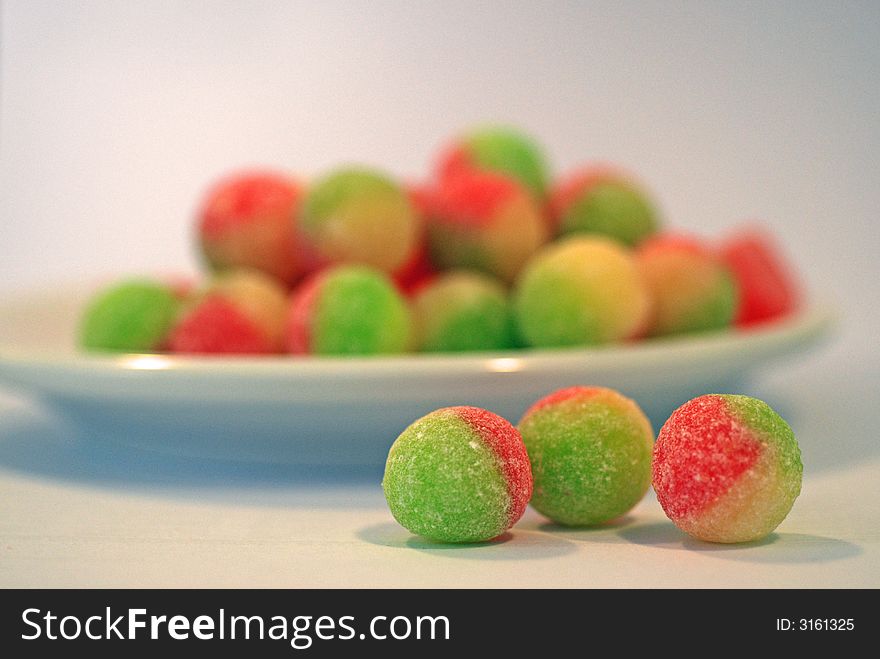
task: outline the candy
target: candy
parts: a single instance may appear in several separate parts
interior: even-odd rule
[[[653,485],[660,503],[668,517],[683,531],[701,540],[723,543],[747,542],[760,539],[772,532],[786,517],[801,490],[802,468],[799,448],[791,428],[769,405],[757,399],[739,395],[704,395],[689,401],[673,412],[660,431],[654,450],[653,463]]]
[[[482,274],[465,271],[452,271],[441,276],[421,288],[413,299],[413,311],[417,349],[428,351],[500,350],[514,347],[512,315],[504,287],[497,281]]]
[[[258,269],[289,285],[302,273],[303,263],[296,245],[295,220],[301,195],[299,186],[287,176],[271,172],[248,172],[226,177],[209,190],[198,213],[198,234],[202,251],[208,263],[216,270],[240,268]]]
[[[413,253],[412,257],[400,268],[392,274],[392,280],[398,288],[405,296],[412,296],[439,275],[430,259],[426,245],[420,244]]]
[[[521,336],[529,345],[543,347],[597,344],[629,338],[642,329],[648,317],[650,301],[647,287],[631,254],[625,247],[610,239],[596,236],[574,236],[548,246],[533,257],[518,280],[514,293],[515,316]]]
[[[437,168],[438,178],[442,181],[455,177],[467,171],[483,171],[496,172],[518,179],[537,199],[542,199],[546,193],[548,175],[546,166],[539,148],[531,139],[513,129],[504,127],[489,127],[475,130],[461,137],[441,155]]]
[[[735,313],[738,297],[736,283],[731,273],[717,255],[697,239],[671,235],[653,237],[640,245],[636,253],[639,265],[652,294],[654,306],[648,334],[656,336],[719,329],[729,326]]]
[[[583,233],[599,234],[614,238],[630,246],[635,245],[648,236],[656,232],[658,223],[657,214],[650,199],[631,178],[603,165],[580,170],[569,177],[556,187],[551,197],[551,209],[554,222],[560,234]]]
[[[451,407],[437,410],[419,419],[404,430],[391,447],[387,460],[382,486],[393,517],[409,531],[432,540],[447,542],[477,542],[491,539],[503,533],[520,519],[532,494],[532,476],[529,460],[519,432],[504,419],[488,411],[472,407]]]
[[[309,190],[303,203],[298,225],[300,238],[311,268],[334,264],[353,263],[368,265],[390,273],[405,264],[415,248],[420,230],[418,219],[406,191],[380,172],[361,168],[339,169],[315,182]]]
[[[534,508],[555,522],[566,525],[595,525],[620,517],[636,505],[644,496],[651,482],[651,457],[654,437],[650,422],[636,403],[613,390],[600,387],[575,386],[557,391],[536,402],[525,414],[518,424],[531,461],[535,489],[531,503]]]
[[[239,270],[217,276],[195,303],[182,317],[172,332],[169,342],[170,351],[179,353],[202,354],[261,354],[282,352],[284,324],[287,309],[286,293],[275,280],[257,271]]]
[[[406,295],[411,295],[437,275],[437,271],[429,257],[426,235],[426,227],[433,205],[433,191],[425,186],[411,184],[406,187],[408,196],[415,211],[419,227],[417,242],[409,259],[392,274],[392,279],[401,291]]]
[[[79,333],[79,343],[83,348],[99,351],[135,352],[156,350],[162,346],[180,310],[180,300],[171,286],[147,280],[135,279],[116,284],[93,297],[82,316]]]
[[[405,302],[388,277],[378,271],[362,266],[337,266],[317,274],[305,282],[294,295],[287,319],[287,347],[293,354],[362,355],[385,353],[401,353],[409,348],[411,340],[411,318]]]
[[[739,326],[746,326],[785,316],[797,308],[800,295],[797,284],[797,279],[770,235],[758,229],[742,230],[722,243],[720,251],[724,261],[733,273],[739,286],[740,298],[734,323]]]
[[[548,238],[547,222],[534,198],[515,180],[498,174],[483,172],[465,172],[444,182],[433,204],[433,214],[428,226],[428,241],[431,259],[439,266],[445,268],[472,268],[497,276],[506,281],[512,281],[527,260]]]

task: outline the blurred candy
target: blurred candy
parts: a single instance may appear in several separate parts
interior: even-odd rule
[[[405,352],[410,347],[412,331],[410,314],[405,302],[389,278],[381,272],[362,266],[337,266],[316,274],[295,292],[287,318],[287,348],[295,354],[348,355],[384,354]]]
[[[655,336],[720,329],[730,325],[736,310],[738,296],[736,283],[730,271],[715,252],[695,238],[671,235],[664,235],[649,239],[640,245],[636,252],[638,262],[653,297],[653,314],[647,334]]]
[[[257,269],[289,285],[301,274],[304,266],[296,244],[295,222],[301,195],[300,187],[287,176],[272,172],[247,172],[233,175],[222,180],[209,190],[198,213],[198,234],[202,251],[209,264],[216,270],[243,268]]]
[[[264,354],[281,352],[283,348],[284,321],[287,309],[286,293],[275,280],[257,271],[239,270],[219,275],[211,282],[206,290],[178,322],[171,334],[168,346],[172,352],[194,354]]]
[[[498,174],[483,172],[466,172],[444,182],[437,194],[431,220],[428,226],[428,243],[432,261],[442,268],[473,268],[496,276],[511,282],[526,261],[548,238],[548,230],[541,209],[530,194],[515,180]]]
[[[482,274],[466,271],[453,271],[439,276],[421,288],[413,299],[413,313],[416,330],[416,349],[430,351],[502,350],[514,347],[513,319],[506,291],[500,282]]]
[[[144,279],[132,279],[114,285],[100,292],[91,299],[82,317],[79,334],[79,344],[86,349],[101,351],[132,352],[157,350],[162,346],[180,310],[180,300],[172,286]]]
[[[311,268],[346,263],[367,265],[390,273],[403,266],[413,255],[419,236],[419,222],[415,211],[405,190],[379,171],[362,168],[348,168],[337,170],[316,181],[309,189],[303,203],[298,225],[299,237]]]
[[[722,243],[720,252],[724,261],[733,273],[739,286],[740,299],[734,323],[740,326],[746,326],[781,317],[791,313],[797,308],[800,296],[796,275],[786,262],[781,252],[770,235],[759,229],[741,230]]]
[[[574,236],[548,246],[535,255],[526,267],[517,282],[514,293],[515,312],[521,337],[531,346],[545,347],[599,344],[628,338],[643,329],[650,310],[649,291],[630,251],[622,245],[610,239],[596,236]]]
[[[605,235],[632,246],[657,231],[658,220],[655,208],[645,192],[629,177],[608,167],[594,166],[576,172],[555,187],[551,200],[552,215],[559,234],[586,233]]]
[[[495,172],[515,178],[521,183],[540,201],[546,194],[548,175],[544,159],[538,146],[527,136],[512,128],[499,126],[475,129],[459,138],[442,153],[438,165],[438,179],[444,181],[470,171],[482,171]]]

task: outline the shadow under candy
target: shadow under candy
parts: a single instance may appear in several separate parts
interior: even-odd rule
[[[364,527],[357,532],[357,536],[362,540],[371,544],[386,547],[412,549],[433,555],[459,559],[482,560],[538,560],[560,556],[577,551],[576,545],[563,539],[551,535],[523,530],[516,527],[491,540],[475,543],[448,543],[436,542],[416,536],[396,523],[386,522]]]
[[[632,525],[617,531],[621,537],[636,544],[666,549],[691,551],[722,559],[753,563],[819,563],[840,560],[859,555],[863,552],[862,548],[850,542],[828,537],[797,533],[775,532],[762,539],[746,543],[726,544],[703,542],[687,535],[669,522]],[[773,551],[763,551],[760,549],[773,545]]]

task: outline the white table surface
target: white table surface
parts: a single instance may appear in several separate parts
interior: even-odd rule
[[[749,392],[773,400],[792,423],[801,443],[805,468],[804,490],[787,519],[768,540],[751,546],[715,546],[689,540],[667,521],[652,494],[619,523],[602,529],[574,530],[550,526],[533,510],[502,540],[472,547],[432,545],[412,536],[394,522],[385,506],[376,473],[339,473],[237,464],[213,464],[135,451],[113,443],[93,444],[54,419],[51,407],[9,390],[0,392],[0,587],[118,587],[456,587],[879,587],[880,579],[880,447],[875,428],[878,370],[871,362],[842,366],[820,356],[757,381]]]

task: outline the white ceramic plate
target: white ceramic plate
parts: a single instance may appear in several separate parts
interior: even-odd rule
[[[834,315],[825,307],[815,306],[785,320],[748,331],[733,331],[599,348],[448,355],[414,355],[366,358],[197,358],[162,355],[102,356],[78,352],[73,344],[77,320],[88,291],[81,288],[0,300],[0,384],[39,394],[79,428],[81,437],[109,439],[158,450],[211,458],[307,464],[380,464],[394,438],[410,421],[440,406],[467,404],[488,408],[515,422],[533,400],[560,387],[581,384],[615,387],[640,403],[657,426],[676,407],[695,395],[712,392],[747,392],[747,376],[783,357],[798,355],[828,334]]]

